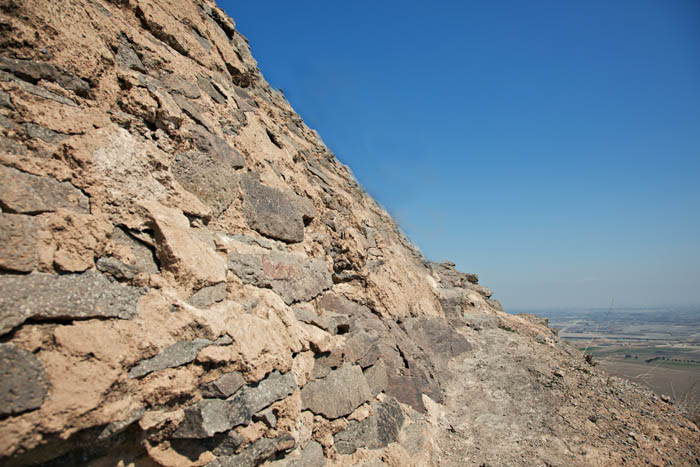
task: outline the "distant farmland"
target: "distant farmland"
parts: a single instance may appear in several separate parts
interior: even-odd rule
[[[591,355],[601,368],[613,375],[624,377],[638,383],[646,385],[659,394],[667,395],[682,404],[700,404],[700,306],[685,307],[596,309],[532,310],[527,311],[549,319],[550,327],[559,329],[559,335]]]

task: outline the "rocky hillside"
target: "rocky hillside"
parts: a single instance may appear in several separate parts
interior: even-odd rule
[[[281,93],[267,85],[235,23],[209,0],[0,0],[0,464],[5,465],[175,466],[472,465],[690,465],[700,461],[698,428],[649,392],[598,371],[535,316],[507,316],[475,275],[457,272],[453,264],[428,262],[294,111]]]

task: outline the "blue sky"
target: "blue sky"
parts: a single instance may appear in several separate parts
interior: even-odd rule
[[[472,1],[238,2],[219,2],[249,41],[263,73],[273,87],[282,88],[289,101],[343,163],[349,165],[360,182],[395,218],[429,259],[455,261],[460,270],[477,273],[508,309],[607,306],[613,297],[618,305],[700,304],[700,3],[696,0],[588,0],[584,2],[529,0]]]

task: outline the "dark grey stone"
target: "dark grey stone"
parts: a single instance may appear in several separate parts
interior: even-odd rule
[[[296,319],[307,324],[313,325],[331,334],[336,334],[337,332],[336,321],[327,317],[323,317],[313,312],[302,309],[293,309]]]
[[[330,372],[328,376],[323,379],[309,382],[303,388],[301,392],[303,410],[310,410],[314,413],[322,415],[329,419],[333,419],[348,415],[358,407],[372,397],[370,389],[360,367],[347,365]]]
[[[110,318],[131,319],[137,312],[137,302],[144,291],[140,288],[125,286],[110,282],[103,274],[95,271],[88,271],[81,274],[58,275],[35,273],[23,276],[0,276],[0,336],[29,319],[38,320],[65,320],[99,318]]]
[[[399,401],[412,407],[417,411],[424,414],[427,410],[422,399],[423,394],[428,395],[437,402],[441,402],[441,398],[435,396],[435,389],[427,378],[423,376],[417,376],[402,374],[389,374],[387,378],[388,382],[386,388],[385,393],[395,398]]]
[[[0,69],[7,72],[11,73],[21,79],[29,82],[34,85],[40,80],[45,80],[55,82],[63,88],[74,92],[80,96],[87,97],[90,90],[90,86],[87,82],[64,70],[50,63],[27,60],[13,59],[4,57],[0,57]]]
[[[0,126],[7,129],[15,129],[16,125],[15,121],[5,116],[0,114]],[[6,151],[10,152],[8,148],[4,144],[3,149]],[[13,141],[8,139],[2,138],[7,141]]]
[[[361,368],[365,368],[373,364],[381,356],[377,346],[379,339],[377,336],[361,330],[349,334],[346,338],[346,343],[344,348],[345,356],[345,360],[352,363],[360,363]]]
[[[447,363],[453,358],[470,351],[472,347],[463,335],[458,333],[445,319],[437,317],[419,317],[407,319],[404,323],[404,329],[411,340],[428,354],[433,363],[440,369],[447,370]]]
[[[259,246],[268,250],[272,250],[276,246],[275,242],[261,237],[253,237],[245,235],[229,235],[230,238],[242,243],[249,245]]]
[[[193,462],[201,457],[204,452],[209,451],[215,456],[229,456],[234,455],[245,439],[233,430],[229,431],[215,434],[214,436],[207,438],[170,438],[169,442],[171,447],[181,455],[186,457]]]
[[[0,71],[0,81],[14,81],[23,91],[42,98],[52,100],[62,104],[76,107],[77,103],[70,99],[52,92],[41,86],[38,86],[21,80],[3,71]]]
[[[187,303],[197,308],[204,309],[222,301],[226,298],[227,293],[226,282],[221,283],[213,286],[205,287],[199,290],[188,299]]]
[[[332,182],[324,171],[318,163],[313,160],[307,160],[307,167],[310,173],[314,175],[321,181],[324,186],[328,187],[332,186]]]
[[[212,82],[209,78],[201,76],[197,76],[197,82],[200,88],[213,99],[216,103],[221,104],[225,104],[228,98],[223,94],[220,91]]]
[[[102,257],[97,260],[96,265],[97,269],[100,271],[111,275],[117,279],[124,280],[128,280],[132,279],[138,275],[140,271],[137,267],[123,263],[115,258],[106,257]]]
[[[334,444],[339,454],[351,454],[361,447],[372,449],[379,449],[387,446],[391,443],[397,441],[399,433],[404,422],[404,417],[400,407],[396,400],[390,398],[389,402],[372,403],[373,414],[360,422],[356,421],[351,422],[346,429],[334,436]]]
[[[252,467],[260,465],[280,451],[286,451],[294,448],[295,444],[294,438],[290,434],[286,433],[274,439],[261,438],[249,445],[238,455],[220,457],[215,461],[205,467]]]
[[[215,399],[204,399],[185,409],[185,417],[173,436],[177,438],[207,438],[221,432],[227,431],[236,426],[250,423],[253,415],[271,404],[288,396],[296,390],[296,384],[293,374],[289,372],[283,375],[277,372],[273,372],[268,377],[257,384],[244,387],[227,400]]]
[[[223,375],[218,379],[204,385],[201,392],[203,397],[208,398],[226,398],[230,396],[240,389],[245,384],[245,380],[239,372],[232,372]]]
[[[45,373],[43,366],[37,357],[30,353],[11,344],[0,344],[0,416],[11,415],[39,408],[45,399],[48,389],[48,379]]]
[[[11,96],[7,93],[3,91],[0,90],[0,108],[6,108],[4,109],[14,110],[15,108],[12,102]]]
[[[52,144],[57,144],[66,139],[69,135],[62,133],[56,132],[52,130],[33,123],[26,123],[22,126],[24,126],[25,132],[30,138],[36,139],[40,139],[47,143]]]
[[[68,182],[61,182],[49,177],[42,177],[25,173],[9,167],[0,166],[0,207],[6,211],[25,214],[35,214],[54,211],[58,208],[64,208],[79,212],[89,212],[89,200],[83,193]]]
[[[135,410],[124,420],[117,421],[109,423],[102,431],[97,438],[99,440],[104,440],[109,438],[123,431],[131,425],[139,420],[144,416],[145,412],[145,408],[140,408]]]
[[[214,130],[208,122],[203,116],[201,112],[194,103],[190,102],[188,98],[178,93],[173,93],[172,96],[173,99],[181,110],[196,123],[207,129],[208,131],[213,132]]]
[[[112,236],[113,241],[118,244],[126,246],[130,249],[132,262],[129,266],[133,266],[140,272],[151,274],[159,273],[159,269],[152,250],[148,246],[125,231],[121,228],[115,227]]]
[[[359,317],[371,315],[371,312],[369,308],[346,298],[332,293],[327,293],[318,299],[317,304],[320,309],[324,311],[357,318]]]
[[[252,415],[267,407],[273,403],[282,399],[292,394],[297,388],[296,381],[291,371],[284,374],[274,371],[256,385],[247,386],[242,389],[232,397],[232,401],[241,401],[247,412]]]
[[[316,441],[312,440],[304,447],[301,454],[301,458],[297,460],[293,460],[288,463],[287,467],[321,467],[325,466],[326,462],[321,444]]]
[[[215,135],[197,128],[192,128],[190,132],[195,149],[175,156],[174,164],[172,170],[175,177],[186,189],[194,194],[213,209],[214,216],[218,216],[229,207],[231,203],[238,195],[238,188],[236,182],[236,171],[245,165],[241,154],[229,145],[221,138]]]
[[[145,74],[147,71],[141,60],[134,50],[129,41],[122,37],[115,58],[115,60],[118,66],[123,69],[130,69],[138,71]]]
[[[218,435],[214,437],[215,446],[209,450],[216,456],[232,456],[238,448],[242,445],[244,438],[232,429],[226,433],[222,435]]]
[[[202,48],[208,52],[211,48],[211,43],[208,39],[204,37],[195,29],[193,29],[193,34],[199,43]]]
[[[383,359],[379,359],[375,364],[365,370],[364,369],[364,374],[370,388],[371,394],[375,396],[380,393],[386,390],[388,383],[388,378],[387,367]]]
[[[177,74],[165,73],[161,73],[160,80],[166,88],[170,89],[174,93],[180,94],[190,99],[197,99],[202,95],[197,85],[186,80]]]
[[[302,301],[307,301],[315,297],[332,286],[330,272],[325,262],[318,258],[310,258],[300,254],[275,251],[268,251],[258,254],[244,254],[234,253],[229,255],[228,268],[232,271],[245,283],[252,284],[264,288],[270,288],[282,297],[286,304]]]
[[[27,147],[23,144],[13,139],[7,138],[0,135],[0,144],[5,152],[9,154],[18,155],[24,155],[29,152]],[[33,150],[32,153],[37,157],[43,157],[44,155],[42,152]]]
[[[37,245],[37,229],[33,217],[17,214],[0,213],[0,269],[22,272],[30,272],[36,268],[38,264]]]
[[[243,212],[247,222],[250,227],[265,236],[291,243],[301,242],[304,238],[304,224],[302,216],[296,205],[297,197],[293,194],[286,194],[276,189],[263,185],[249,176],[242,176],[241,181],[241,188],[244,194]]]
[[[207,339],[196,339],[192,341],[179,342],[169,346],[159,354],[151,358],[141,361],[129,370],[128,375],[129,378],[138,378],[153,372],[184,365],[193,361],[201,349],[214,343]]]
[[[231,405],[229,401],[217,399],[204,399],[185,409],[184,418],[172,436],[175,438],[210,438],[216,434],[227,431],[238,424],[242,424],[246,419],[240,420],[233,418],[230,412]]]
[[[268,409],[261,412],[253,416],[253,421],[261,421],[271,428],[275,428],[277,424],[277,418],[273,410]]]
[[[314,361],[314,365],[312,371],[312,379],[318,379],[325,378],[331,371],[341,366],[343,362],[343,354],[341,350],[336,350],[329,353],[317,355]]]
[[[236,95],[235,99],[239,109],[245,112],[250,111],[256,111],[258,106],[254,99],[244,90],[238,87],[234,87],[234,91]]]
[[[162,88],[164,88],[164,84],[159,80],[145,73],[137,72],[136,75],[138,79],[140,86],[147,88],[150,91],[156,91]]]

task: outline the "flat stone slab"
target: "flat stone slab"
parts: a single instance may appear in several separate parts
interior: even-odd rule
[[[372,404],[373,414],[360,422],[356,421],[351,422],[346,429],[334,436],[334,443],[337,450],[340,454],[353,454],[358,448],[379,449],[385,447],[389,444],[398,440],[398,436],[404,422],[404,417],[400,407],[395,398],[388,401]]]
[[[243,157],[223,139],[204,130],[194,128],[190,130],[195,149],[176,155],[172,169],[174,176],[183,187],[194,194],[201,200],[212,208],[214,216],[218,216],[227,209],[238,194],[238,188],[236,182],[236,171],[244,166]]]
[[[37,357],[30,353],[11,344],[0,344],[0,416],[11,415],[39,408],[42,404],[46,396],[48,388],[48,379],[45,373],[43,366]]]
[[[322,415],[330,419],[334,419],[348,415],[358,407],[372,397],[370,388],[359,366],[345,366],[330,372],[325,378],[307,383],[301,391],[303,410],[310,410],[314,413]]]
[[[112,238],[115,243],[129,247],[132,262],[131,266],[135,267],[139,272],[144,272],[150,274],[158,273],[159,269],[155,259],[153,251],[147,246],[139,240],[133,237],[122,229],[118,227],[113,230]]]
[[[294,448],[295,444],[294,438],[289,433],[285,433],[273,439],[267,438],[261,438],[244,448],[241,453],[233,456],[223,456],[205,466],[206,467],[252,467],[260,465],[280,451],[286,451]]]
[[[292,372],[288,372],[284,374],[274,371],[261,381],[255,385],[247,386],[240,390],[240,392],[233,396],[232,401],[242,401],[248,412],[252,415],[267,407],[273,403],[286,397],[294,392],[297,388],[296,381]]]
[[[201,76],[197,76],[197,83],[199,87],[213,99],[216,103],[221,104],[225,104],[227,100],[227,97],[219,91],[218,86],[214,85],[211,79],[207,77]]]
[[[111,318],[130,319],[136,315],[138,298],[144,293],[143,289],[113,283],[100,273],[95,271],[88,271],[81,274],[58,275],[37,273],[21,276],[0,276],[0,335],[8,332],[28,319],[39,320],[67,320],[97,318]]]
[[[87,213],[89,209],[89,200],[83,193],[68,182],[61,182],[49,177],[42,177],[25,173],[9,167],[0,166],[0,205],[3,210],[23,214],[35,214],[54,211],[59,208],[64,208],[79,212]]]
[[[240,389],[246,383],[240,372],[232,372],[223,375],[218,379],[206,384],[202,389],[202,395],[206,398],[226,398],[230,396]]]
[[[373,395],[376,395],[386,390],[388,383],[388,371],[384,360],[380,359],[373,365],[365,370],[364,374]]]
[[[96,260],[96,268],[102,272],[110,275],[119,280],[128,280],[132,279],[138,275],[140,271],[134,266],[122,262],[114,258],[103,257]]]
[[[419,317],[407,319],[404,323],[405,330],[410,339],[423,350],[436,365],[439,368],[446,370],[449,360],[471,350],[472,347],[465,337],[455,331],[453,327],[445,319],[437,317]]]
[[[195,404],[186,408],[183,420],[173,435],[174,438],[208,438],[213,436],[218,433],[222,433],[243,422],[232,418],[230,414],[230,404],[228,401],[219,399],[203,399]]]
[[[357,303],[342,296],[331,293],[327,293],[318,299],[318,307],[325,312],[335,313],[358,318],[372,314],[369,308],[363,305]]]
[[[119,45],[115,58],[118,67],[125,69],[132,69],[143,73],[148,72],[142,62],[130,44],[126,39],[122,38]]]
[[[310,258],[300,254],[275,251],[266,251],[258,254],[242,253],[234,253],[229,255],[228,268],[233,272],[245,283],[254,285],[258,287],[271,289],[281,296],[287,305],[301,301],[307,301],[315,297],[332,286],[331,274],[325,262],[317,258]]]
[[[16,214],[0,213],[0,269],[21,272],[30,272],[36,268],[38,264],[36,229],[34,217]]]
[[[199,290],[188,299],[187,303],[197,308],[204,309],[222,301],[226,298],[227,293],[226,282],[221,283],[213,286],[205,287]]]
[[[215,399],[203,399],[197,403],[185,409],[185,415],[183,420],[173,436],[177,438],[208,438],[237,426],[250,423],[253,415],[271,404],[292,394],[297,388],[293,374],[289,372],[283,375],[277,372],[272,372],[268,377],[256,384],[243,387],[227,400]]]
[[[337,334],[337,328],[336,321],[330,318],[321,316],[313,312],[302,309],[293,309],[294,313],[297,320],[317,327],[331,334]]]
[[[138,378],[153,372],[184,365],[193,361],[201,349],[214,343],[207,339],[195,339],[192,341],[178,342],[166,348],[159,354],[151,358],[141,361],[135,366],[130,369],[128,373],[128,378]]]
[[[62,69],[55,65],[45,62],[0,57],[0,69],[11,73],[19,78],[34,84],[41,80],[53,81],[63,88],[74,92],[82,97],[86,97],[90,91],[90,87],[88,83],[80,78]]]
[[[327,464],[321,444],[316,441],[312,440],[304,447],[301,454],[301,458],[297,460],[293,460],[288,463],[288,467],[323,467]]]
[[[264,236],[291,243],[303,242],[304,236],[304,225],[302,212],[298,209],[299,204],[298,197],[294,194],[286,194],[279,190],[265,186],[248,176],[242,176],[241,181],[241,188],[244,194],[243,212],[249,226]]]

